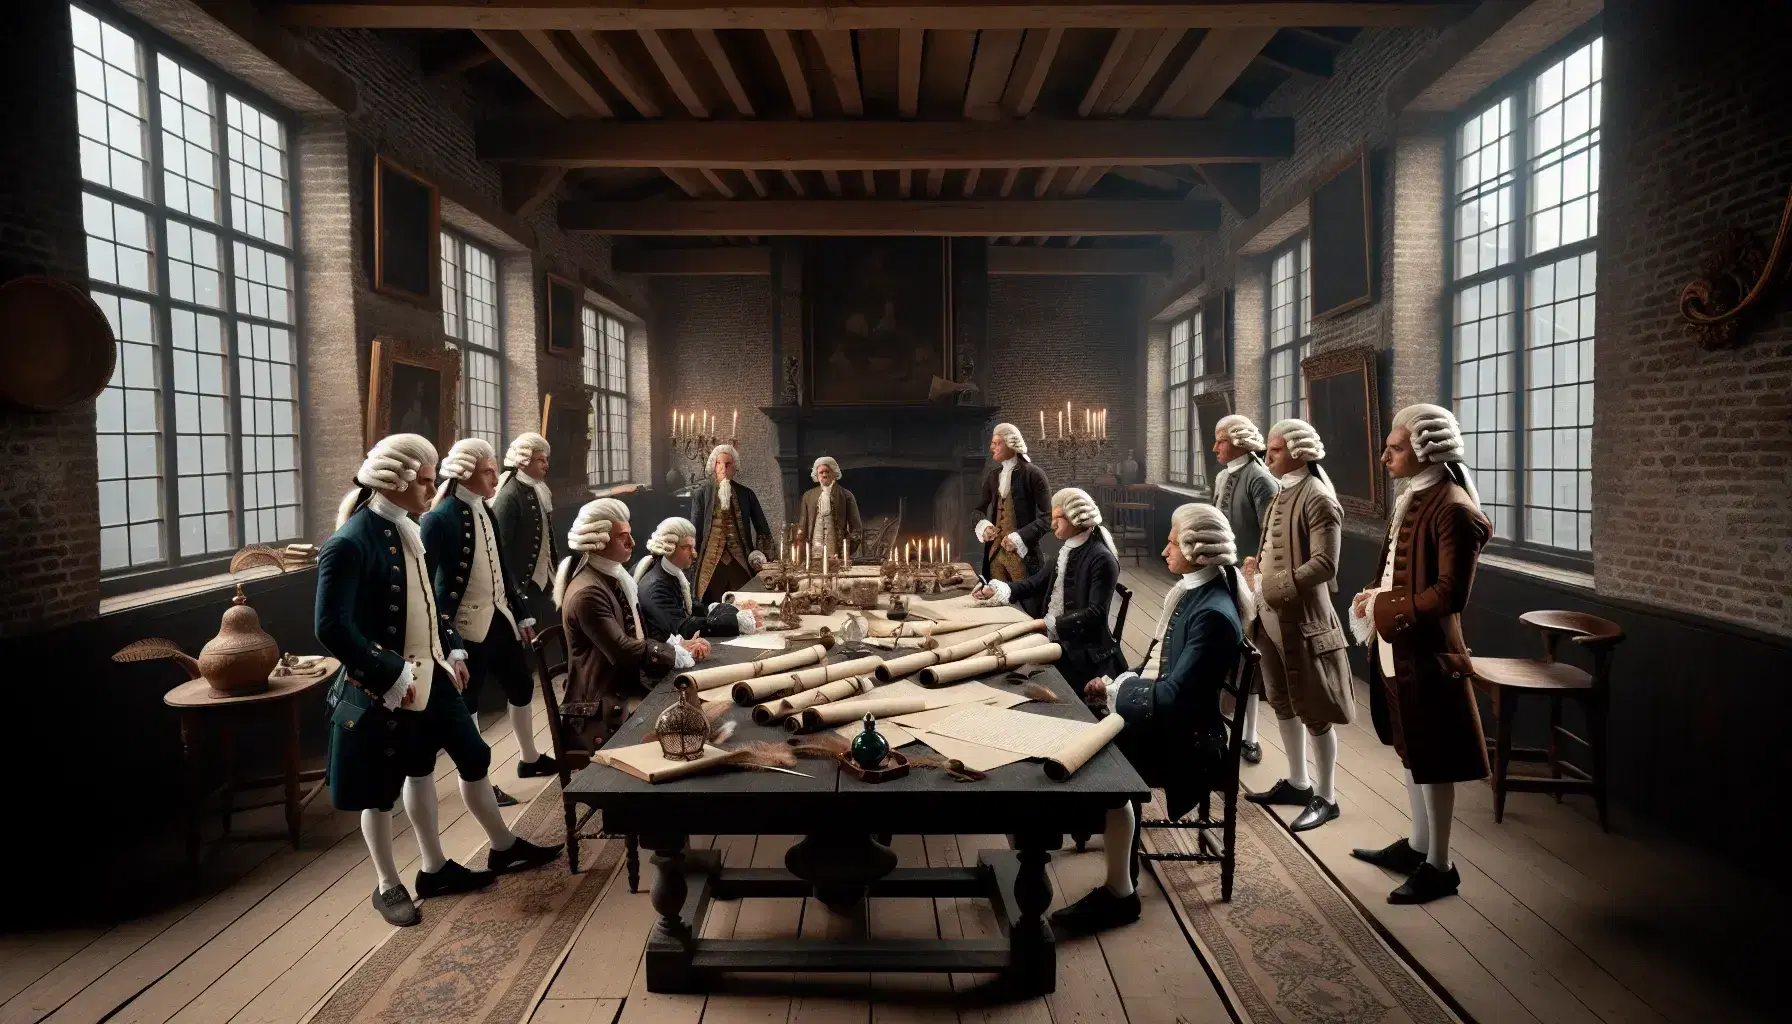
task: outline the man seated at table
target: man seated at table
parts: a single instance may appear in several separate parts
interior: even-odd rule
[[[728,637],[756,633],[763,621],[755,602],[745,601],[738,607],[727,603],[712,604],[705,614],[694,614],[691,583],[688,574],[696,559],[696,533],[694,523],[679,516],[663,519],[645,545],[648,553],[634,566],[646,636],[663,643],[671,638]]]
[[[1098,505],[1080,488],[1064,488],[1051,499],[1051,523],[1054,535],[1063,542],[1056,560],[1025,579],[1011,583],[994,579],[973,591],[972,597],[987,604],[1026,604],[1047,596],[1044,618],[1049,636],[1063,646],[1064,652],[1058,664],[1059,671],[1078,693],[1097,676],[1117,674],[1126,667],[1118,642],[1111,632],[1108,615],[1120,572],[1112,537],[1103,525]]]
[[[1182,577],[1166,596],[1161,619],[1163,643],[1158,677],[1151,680],[1129,671],[1115,679],[1099,678],[1089,684],[1086,695],[1104,700],[1126,723],[1115,743],[1149,785],[1163,790],[1170,819],[1181,818],[1211,789],[1222,767],[1225,733],[1220,707],[1221,686],[1238,664],[1243,642],[1243,623],[1250,621],[1252,598],[1236,571],[1237,551],[1233,533],[1224,515],[1212,505],[1191,502],[1175,510],[1163,555],[1170,570]],[[1140,808],[1130,805],[1109,811],[1104,834],[1108,881],[1053,916],[1053,923],[1071,933],[1084,934],[1133,922],[1140,914],[1133,850]]]
[[[567,747],[594,752],[625,720],[628,714],[652,686],[644,677],[659,677],[669,670],[687,668],[708,654],[709,642],[699,639],[664,642],[646,637],[636,581],[624,566],[634,547],[627,506],[616,498],[600,498],[582,506],[568,535],[570,554],[562,563],[555,578],[553,598],[561,610],[568,652],[568,680],[560,714],[581,724],[562,733]]]

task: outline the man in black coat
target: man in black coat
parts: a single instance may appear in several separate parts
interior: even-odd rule
[[[719,445],[709,455],[706,467],[708,478],[693,494],[693,523],[697,531],[699,565],[694,591],[705,605],[720,602],[722,594],[742,588],[764,564],[775,539],[755,491],[735,480],[740,456],[732,445]]]
[[[1147,679],[1133,672],[1090,682],[1085,696],[1103,702],[1126,723],[1115,743],[1150,786],[1163,789],[1169,817],[1180,818],[1214,787],[1223,764],[1225,734],[1220,705],[1222,686],[1244,652],[1243,625],[1251,619],[1251,595],[1236,573],[1237,550],[1227,519],[1210,504],[1187,504],[1173,512],[1170,538],[1163,552],[1168,568],[1183,577],[1167,594],[1161,619],[1163,644],[1157,679]],[[1140,913],[1133,848],[1137,840],[1138,807],[1130,805],[1110,811],[1103,835],[1108,881],[1053,916],[1053,924],[1072,934],[1084,934],[1136,921]]]
[[[735,636],[757,632],[762,621],[755,603],[748,601],[740,607],[726,603],[712,604],[705,613],[701,606],[694,606],[688,573],[696,561],[695,526],[687,519],[672,517],[662,521],[645,545],[649,554],[637,563],[633,572],[639,586],[639,603],[647,637],[664,642],[673,634],[688,639],[698,636],[707,638]]]
[[[1016,583],[994,580],[972,592],[974,598],[991,603],[1044,604],[1048,634],[1064,648],[1057,666],[1068,682],[1080,692],[1086,683],[1099,676],[1119,674],[1125,666],[1120,647],[1109,626],[1109,611],[1119,576],[1118,559],[1096,503],[1085,491],[1068,487],[1054,494],[1050,503],[1050,522],[1055,536],[1064,542],[1055,561]]]
[[[972,511],[979,517],[973,531],[983,546],[981,571],[986,580],[1016,583],[1040,571],[1041,559],[1036,545],[1051,527],[1051,506],[1045,473],[1031,462],[1024,438],[1015,426],[1004,422],[993,429],[989,450],[996,465],[985,475],[978,507]],[[1044,598],[1034,595],[1021,604],[1024,609],[1035,616],[1043,614]]]
[[[552,498],[546,478],[551,450],[548,441],[538,433],[526,432],[514,439],[504,458],[504,472],[491,507],[500,540],[501,557],[522,595],[525,615],[540,622],[556,622],[559,613],[551,598],[554,576],[561,555],[551,526]]]

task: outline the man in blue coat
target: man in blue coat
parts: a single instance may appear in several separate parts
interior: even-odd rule
[[[1149,785],[1164,789],[1168,814],[1174,819],[1188,812],[1219,778],[1226,734],[1219,704],[1223,683],[1236,668],[1244,648],[1243,624],[1251,619],[1251,597],[1234,568],[1238,550],[1226,517],[1210,504],[1186,504],[1173,512],[1171,534],[1162,555],[1171,571],[1183,577],[1166,596],[1162,617],[1163,645],[1158,678],[1149,680],[1134,672],[1092,680],[1086,692],[1090,699],[1103,699],[1126,723],[1115,742]],[[1109,811],[1104,836],[1108,881],[1053,916],[1053,923],[1070,934],[1086,934],[1136,921],[1140,913],[1133,854],[1139,809],[1130,805]]]
[[[497,492],[497,459],[489,443],[477,437],[459,440],[443,460],[438,476],[442,481],[433,508],[419,520],[432,571],[437,606],[466,644],[469,679],[463,695],[470,714],[477,716],[480,692],[487,681],[495,678],[506,694],[512,728],[520,749],[518,775],[524,778],[554,775],[559,767],[552,757],[537,751],[531,712],[535,682],[522,645],[534,642],[534,622],[507,561],[502,556],[503,541],[488,502]],[[499,806],[512,806],[518,801],[496,789]]]

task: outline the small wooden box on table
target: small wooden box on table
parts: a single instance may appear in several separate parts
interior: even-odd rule
[[[653,785],[605,765],[592,765],[573,778],[568,796],[601,809],[607,832],[638,833],[658,872],[650,896],[659,917],[646,948],[646,981],[650,992],[702,992],[722,972],[939,972],[1000,974],[1024,994],[1051,992],[1056,982],[1054,938],[1044,915],[1054,893],[1045,867],[1065,833],[1100,833],[1108,810],[1149,796],[1149,789],[1120,752],[1110,745],[1063,784],[1047,780],[1039,763],[1023,761],[997,769],[977,783],[956,782],[939,770],[911,770],[906,777],[879,784],[861,782],[830,759],[801,759],[795,769],[808,775],[731,770]],[[991,940],[798,939],[750,940],[698,938],[712,899],[810,897],[843,906],[870,896],[903,898],[988,897],[1006,938]],[[1012,850],[983,850],[973,868],[896,868],[896,854],[873,836],[895,834],[947,835],[1007,833]],[[690,834],[795,834],[805,837],[789,850],[784,870],[724,868],[716,851],[686,849]],[[661,711],[677,698],[676,690],[662,682],[606,746],[622,747],[640,742]],[[1031,678],[1057,692],[1063,703],[1022,705],[1025,712],[1089,721],[1090,713],[1054,668]],[[753,724],[747,707],[733,707],[726,716],[738,725],[731,745],[757,740],[784,742],[787,732]],[[717,645],[708,665],[744,661],[763,653]],[[908,756],[931,751],[916,743],[902,748]],[[832,662],[853,656],[835,652]]]

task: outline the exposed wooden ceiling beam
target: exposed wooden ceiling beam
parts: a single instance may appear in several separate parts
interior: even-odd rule
[[[1181,194],[1187,191],[1188,184],[1177,177],[1154,168],[1144,167],[1122,167],[1114,169],[1117,175],[1154,189]]]
[[[496,59],[495,54],[474,35],[463,32],[451,32],[423,40],[419,48],[420,66],[425,78],[441,78],[460,74]]]
[[[1219,224],[1219,205],[1212,202],[1172,200],[1044,200],[1040,201],[988,200],[770,200],[762,202],[691,201],[652,203],[561,203],[558,220],[563,229],[618,235],[767,235],[914,235],[933,236],[1150,235],[1209,231]]]
[[[580,78],[587,93],[578,92],[540,51],[535,41],[518,32],[494,31],[477,31],[478,37],[531,91],[556,113],[564,117],[573,117],[595,114],[609,116],[609,106],[581,74]],[[554,46],[544,34],[537,33],[547,46]],[[587,95],[596,97],[596,103],[589,102]],[[563,61],[564,55],[554,50]]]
[[[304,40],[287,30],[256,7],[236,0],[194,0],[197,7],[319,95],[327,103],[339,111],[352,114],[358,111],[360,100],[355,80],[327,59],[322,57]]]
[[[708,118],[710,114],[708,105],[694,87],[692,77],[681,65],[668,46],[666,36],[654,29],[641,29],[638,34],[649,53],[674,94],[690,115],[700,119]]]
[[[1337,47],[1316,36],[1301,32],[1278,31],[1264,46],[1258,56],[1265,62],[1290,73],[1316,78],[1327,78],[1332,75]]]
[[[501,168],[502,205],[506,212],[514,216],[526,216],[553,194],[568,173],[564,168],[513,165]]]
[[[1063,36],[1063,28],[1027,29],[1012,73],[1002,99],[1002,107],[1010,116],[1024,117],[1030,114],[1048,74]]]
[[[698,44],[711,64],[731,102],[741,116],[750,117],[755,115],[754,108],[729,55],[720,38],[714,30],[700,28],[693,31]]]
[[[900,116],[907,118],[915,117],[918,113],[923,51],[925,32],[921,29],[905,29],[899,33],[898,56],[898,105]]]
[[[843,114],[850,117],[863,117],[864,108],[851,32],[842,30],[816,32],[815,36],[833,82]]]
[[[727,4],[694,0],[623,0],[609,3],[572,0],[289,0],[274,7],[278,18],[288,25],[331,28],[428,28],[636,30],[642,28],[778,29],[783,30],[1057,28],[1226,28],[1301,25],[1360,27],[1410,27],[1449,24],[1476,6],[1462,0],[1088,0],[1047,4],[1034,0],[930,0],[733,0]]]
[[[512,119],[480,125],[477,148],[481,159],[578,167],[711,167],[857,170],[862,169],[1056,167],[1260,162],[1290,156],[1295,128],[1290,119],[1260,119],[952,122],[766,121],[543,123]]]
[[[736,193],[733,187],[715,169],[705,168],[700,171],[703,177],[718,194],[728,199],[736,198]]]
[[[1086,89],[1078,108],[1078,115],[1087,117],[1094,113],[1101,95],[1138,30],[1127,28],[1118,31],[1110,42],[1102,60]]]
[[[687,168],[671,167],[662,167],[658,169],[690,197],[697,198],[704,197],[707,193],[706,183],[702,175]]]
[[[592,31],[575,31],[569,34],[621,96],[644,117],[661,117],[663,111],[647,81],[633,68],[628,65],[609,40]]]
[[[1046,248],[1011,246],[991,246],[987,252],[987,274],[996,275],[1118,275],[1169,274],[1172,268],[1172,250],[1167,246],[1122,249]]]
[[[995,120],[1002,116],[1001,99],[1025,35],[1021,30],[987,30],[979,33],[976,50],[964,101],[963,116],[972,120]]]
[[[1152,117],[1200,117],[1206,115],[1275,33],[1274,28],[1246,28],[1242,29],[1214,29],[1207,32],[1151,110]]]
[[[1100,112],[1115,115],[1122,115],[1129,112],[1158,73],[1187,32],[1180,29],[1168,29],[1156,32],[1149,49],[1143,56],[1142,60]]]
[[[782,29],[766,29],[765,34],[785,81],[794,109],[798,117],[807,118],[814,116],[813,103],[803,68],[803,63],[789,31]]]
[[[1215,165],[1198,165],[1196,170],[1241,219],[1250,217],[1258,212],[1261,202],[1261,168],[1256,165]]]
[[[617,247],[612,253],[612,267],[617,273],[660,276],[768,276],[771,272],[771,251],[768,245],[709,248],[671,249],[646,249],[630,246]]]

